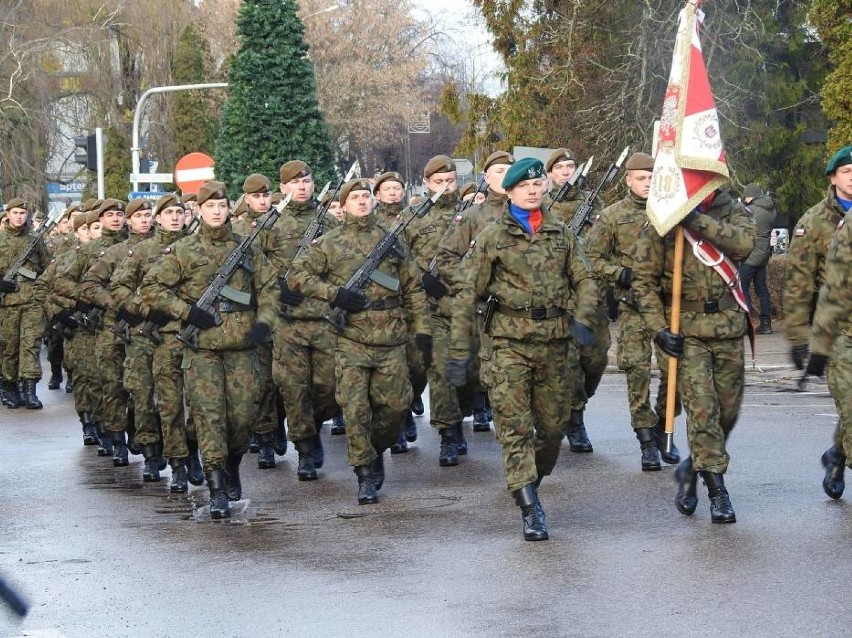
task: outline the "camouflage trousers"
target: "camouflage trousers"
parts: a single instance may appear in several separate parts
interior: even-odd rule
[[[834,400],[838,414],[838,421],[834,436],[834,443],[845,453],[847,465],[852,469],[852,337],[841,334],[836,341],[832,353],[827,376],[829,389]]]
[[[513,491],[552,473],[558,458],[570,406],[570,397],[563,391],[572,384],[570,365],[571,357],[569,340],[529,343],[494,337],[490,359],[483,361],[483,366],[488,368],[487,375],[492,384],[489,389],[497,438],[502,447],[502,455],[508,490]]]
[[[653,343],[653,335],[644,322],[639,312],[627,304],[620,304],[617,358],[618,367],[625,372],[631,423],[634,430],[654,427],[659,419],[665,417],[667,398],[666,390],[668,381],[668,356]],[[652,346],[658,363],[660,380],[655,406],[651,407],[650,399]],[[680,414],[680,402],[678,398],[676,406],[676,414]]]
[[[97,377],[99,381],[99,391],[101,396],[100,407],[101,420],[106,432],[121,432],[127,428],[127,413],[129,398],[123,384],[125,349],[124,343],[106,327],[97,332],[96,341]]]
[[[137,445],[151,445],[159,443],[162,439],[154,399],[153,358],[154,344],[144,336],[132,335],[129,342],[126,346],[126,356],[124,362],[124,387],[133,406],[135,425],[135,431],[134,440]]]
[[[726,442],[738,419],[744,390],[744,346],[742,338],[722,339],[708,339],[685,337],[684,352],[678,363],[678,385],[687,418],[687,436],[695,470],[724,474],[729,464]]]
[[[0,306],[0,363],[0,374],[5,381],[13,381],[32,379],[41,380],[42,372],[39,359],[41,343],[45,330],[45,321],[43,309],[37,304],[23,304],[12,306]]]
[[[409,373],[409,381],[412,385],[413,397],[418,397],[424,392],[427,385],[427,369],[423,363],[422,355],[416,344],[414,332],[410,332],[408,341],[406,345],[406,357]]]
[[[611,345],[611,338],[609,328],[609,321],[605,312],[605,308],[601,305],[595,322],[592,328],[596,341],[595,346],[591,347],[572,345],[579,350],[579,373],[575,377],[575,384],[571,406],[572,410],[580,411],[584,409],[587,402],[594,395],[608,364],[608,352]]]
[[[164,457],[170,459],[184,458],[188,456],[187,440],[197,440],[195,431],[186,418],[184,402],[184,378],[182,368],[185,347],[175,337],[174,333],[162,333],[163,340],[154,350],[152,364],[153,381],[162,434]]]
[[[92,413],[95,422],[102,422],[99,383],[96,379],[97,362],[96,357],[96,336],[78,327],[73,333],[73,336],[66,341],[66,348],[65,365],[73,375],[73,393],[75,404],[75,408],[78,413],[88,411]]]
[[[265,344],[257,347],[257,352],[260,368],[261,386],[257,418],[252,424],[252,433],[259,435],[268,434],[276,431],[278,426],[278,411],[277,390],[273,375],[273,355],[272,346]]]
[[[335,354],[336,397],[346,421],[347,463],[352,466],[369,465],[377,456],[396,442],[401,424],[413,398],[406,362],[405,346],[373,346],[363,344],[339,337]]]
[[[261,376],[261,368],[256,350],[215,351],[207,350],[192,351],[185,348],[182,363],[186,395],[195,426],[205,472],[223,469],[227,455],[242,455],[246,452],[253,422],[257,419],[258,401],[265,381]]]
[[[472,413],[477,383],[476,379],[472,374],[466,386],[455,388],[444,378],[449,356],[449,329],[450,323],[448,318],[433,314],[431,323],[433,347],[433,359],[431,367],[427,371],[429,390],[430,416],[430,425],[437,430],[454,427],[466,416]]]
[[[337,337],[329,323],[323,320],[293,320],[283,323],[274,336],[272,371],[286,409],[288,436],[293,441],[305,440],[314,437],[322,423],[336,415],[339,409],[335,401],[335,346]]]

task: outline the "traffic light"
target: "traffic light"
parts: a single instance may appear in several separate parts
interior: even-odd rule
[[[89,170],[96,171],[98,167],[97,162],[96,137],[94,133],[89,135],[74,138],[75,147],[74,160],[75,162],[84,166]]]

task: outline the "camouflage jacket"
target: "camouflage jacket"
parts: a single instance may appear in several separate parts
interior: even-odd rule
[[[834,187],[829,187],[826,197],[819,203],[807,211],[799,220],[791,238],[786,258],[784,291],[783,300],[785,337],[794,345],[804,345],[808,343],[810,332],[810,323],[816,304],[817,296],[824,281],[825,257],[838,225],[845,215],[835,197]]]
[[[213,228],[202,222],[197,233],[183,238],[162,249],[162,256],[145,275],[140,290],[141,301],[149,307],[186,321],[191,304],[195,304],[212,282],[220,266],[243,238],[234,233],[229,221],[219,228]],[[217,305],[223,322],[219,325],[200,332],[198,336],[199,350],[242,350],[254,347],[249,337],[250,331],[256,321],[272,325],[276,319],[279,305],[279,291],[276,273],[258,246],[252,244],[244,266],[236,270],[228,283],[231,288],[251,295],[252,304],[244,307],[223,300]]]
[[[681,332],[686,336],[710,339],[743,337],[746,329],[746,317],[735,303],[727,286],[714,270],[698,261],[688,242],[684,239],[684,254],[682,288]],[[648,328],[654,332],[670,325],[670,313],[674,251],[674,232],[660,238],[656,232],[646,232],[636,240],[635,254],[642,258],[634,262],[633,292],[635,300]],[[698,214],[687,227],[701,238],[706,239],[735,262],[745,257],[753,249],[756,230],[751,216],[743,206],[733,200],[728,192],[722,191],[717,194],[713,203],[705,214]],[[716,312],[704,312],[705,304],[717,304],[721,309]]]
[[[813,327],[810,342],[811,351],[817,354],[830,355],[836,338],[841,334],[852,338],[852,295],[849,290],[852,286],[852,213],[847,213],[835,235],[826,257],[824,273],[824,283],[820,291],[813,322]]]
[[[94,305],[105,309],[105,325],[111,325],[115,323],[115,314],[118,307],[110,293],[110,280],[118,265],[126,260],[128,252],[141,242],[150,238],[150,234],[143,234],[130,233],[126,240],[110,247],[99,253],[97,258],[84,275],[80,283],[80,298]]]
[[[754,249],[743,262],[744,265],[753,266],[763,266],[768,262],[771,254],[770,243],[772,231],[776,221],[777,213],[774,203],[769,195],[763,195],[752,200],[747,206],[754,218],[757,232]]]
[[[7,226],[3,227],[0,231],[0,276],[3,276],[29,244],[34,234],[29,223],[18,229],[14,230]],[[15,292],[7,293],[3,296],[2,307],[15,306],[33,303],[43,304],[44,300],[43,296],[35,285],[36,280],[29,279],[19,273],[15,279],[19,289]],[[51,260],[51,255],[43,241],[40,241],[23,266],[34,273],[37,277],[47,269]]]
[[[112,231],[104,228],[100,238],[81,245],[72,253],[68,253],[69,258],[60,265],[53,285],[54,301],[63,308],[73,308],[76,302],[83,299],[80,293],[80,282],[93,263],[104,254],[107,249],[127,239],[127,232],[125,228],[120,231]]]
[[[56,294],[54,284],[59,273],[66,268],[75,257],[79,244],[72,249],[56,255],[47,268],[39,277],[35,284],[37,290],[36,295],[43,300],[43,306],[47,318],[52,320],[63,308],[70,308],[74,306],[74,301]]]
[[[412,261],[405,258],[405,247],[401,246],[384,259],[380,267],[383,273],[399,280],[400,288],[397,293],[371,281],[362,292],[373,303],[385,301],[390,303],[399,296],[400,305],[390,309],[370,310],[348,314],[348,321],[340,337],[368,345],[391,346],[404,344],[408,337],[407,319],[411,321],[413,333],[430,334],[428,306],[425,293],[422,289],[419,274]],[[362,218],[347,215],[343,223],[318,239],[305,254],[295,261],[290,281],[291,286],[304,294],[329,303],[334,300],[340,287],[345,285],[385,234],[387,228],[377,221],[374,213]]]
[[[450,347],[453,358],[469,357],[473,314],[470,310],[476,300],[494,295],[500,303],[491,323],[490,335],[520,341],[543,342],[569,338],[571,316],[567,313],[575,299],[574,319],[588,326],[593,326],[600,301],[597,283],[591,272],[588,262],[577,240],[566,226],[544,211],[542,225],[532,237],[512,216],[506,203],[502,217],[485,227],[475,238],[462,266],[466,277],[453,307]],[[519,312],[532,312],[532,309],[556,309],[559,316],[541,319],[513,316]],[[500,308],[506,309],[512,315],[501,312]]]
[[[139,292],[145,274],[161,259],[164,248],[185,237],[184,231],[168,231],[158,226],[153,237],[147,238],[133,246],[127,246],[126,257],[115,270],[110,281],[109,290],[117,309],[123,307],[132,314],[145,318],[150,310],[149,306],[142,302]],[[159,331],[172,333],[180,330],[180,322],[174,319]]]
[[[56,234],[50,236],[47,241],[48,247],[53,255],[57,255],[73,249],[77,244],[77,238],[73,232],[66,233],[64,234],[56,232]]]

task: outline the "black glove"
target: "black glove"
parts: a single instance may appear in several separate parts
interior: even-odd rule
[[[128,312],[125,308],[121,307],[117,312],[116,317],[119,321],[125,321],[132,326],[136,326],[142,323],[142,317],[138,315]]]
[[[344,287],[340,287],[334,299],[330,304],[334,308],[339,308],[351,312],[357,312],[365,310],[369,305],[369,301],[362,293],[348,290]]]
[[[415,334],[415,343],[422,356],[422,360],[424,368],[428,368],[431,366],[432,360],[433,341],[431,335],[419,334]]]
[[[87,302],[81,300],[77,300],[74,310],[81,312],[85,314],[91,311],[94,307],[93,305]]]
[[[809,347],[806,343],[805,345],[797,345],[792,347],[791,352],[791,357],[795,367],[798,370],[803,370],[809,353]]]
[[[806,375],[818,377],[824,376],[826,367],[828,362],[828,357],[820,354],[811,354],[808,361],[806,371]]]
[[[421,280],[423,289],[431,298],[439,299],[443,298],[448,292],[445,286],[441,283],[437,277],[426,271],[422,276]]]
[[[684,342],[684,336],[680,333],[676,334],[671,332],[668,327],[658,330],[654,337],[654,342],[667,354],[674,357],[679,357],[683,354]]]
[[[55,318],[53,323],[60,323],[65,326],[74,329],[78,328],[79,324],[73,317],[74,310],[70,309],[64,309],[57,314]]]
[[[0,279],[0,293],[12,293],[18,291],[19,288],[16,282],[3,279]]]
[[[217,325],[216,318],[211,313],[204,310],[193,304],[190,307],[187,317],[187,323],[194,325],[203,330],[205,329],[209,329]]]
[[[148,312],[146,320],[158,326],[163,327],[167,325],[167,324],[175,319],[167,313],[154,309],[152,309]]]
[[[624,267],[619,274],[617,281],[618,285],[624,288],[630,288],[632,283],[633,277],[633,272],[632,268]]]
[[[446,366],[446,377],[449,384],[454,387],[461,387],[467,384],[469,363],[470,361],[468,357],[464,359],[448,359]]]
[[[570,328],[573,339],[578,345],[586,347],[593,347],[596,343],[596,338],[591,328],[575,320],[572,323]]]
[[[271,340],[271,330],[269,325],[262,322],[258,322],[253,325],[250,331],[249,338],[253,344],[258,345],[268,344]]]
[[[280,292],[280,299],[282,304],[286,306],[295,307],[301,304],[304,300],[305,296],[298,292],[291,290],[288,286],[286,280],[282,278],[279,280]]]

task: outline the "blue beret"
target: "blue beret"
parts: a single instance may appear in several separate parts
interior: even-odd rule
[[[825,173],[828,175],[834,172],[842,166],[852,164],[852,144],[837,151],[832,157],[827,165]]]
[[[526,180],[542,178],[545,174],[544,165],[540,160],[533,158],[525,158],[516,161],[506,173],[502,182],[502,187],[507,190],[510,189],[522,181]]]

